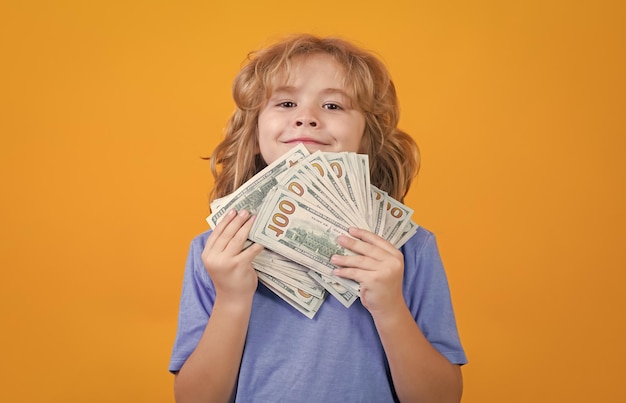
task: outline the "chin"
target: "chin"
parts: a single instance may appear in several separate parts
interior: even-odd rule
[[[328,145],[321,144],[317,143],[303,143],[304,145],[310,153],[314,153],[316,151],[330,151]]]

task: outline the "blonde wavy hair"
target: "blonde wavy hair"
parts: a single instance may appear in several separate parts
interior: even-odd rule
[[[399,109],[395,87],[385,66],[377,57],[345,40],[331,37],[319,37],[308,34],[300,34],[288,37],[263,49],[250,53],[245,64],[234,80],[232,90],[236,108],[227,125],[224,139],[216,148],[210,158],[211,170],[216,182],[209,199],[219,198],[231,193],[266,166],[259,152],[257,123],[260,112],[271,95],[275,78],[281,74],[289,74],[292,59],[297,56],[324,53],[331,55],[344,67],[345,85],[356,104],[365,116],[365,128],[360,151],[369,155],[371,183],[402,202],[420,168],[420,156],[417,144],[408,134],[398,129]]]

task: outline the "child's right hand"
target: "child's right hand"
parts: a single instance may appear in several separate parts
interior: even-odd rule
[[[258,284],[257,275],[251,264],[252,260],[263,250],[263,246],[259,244],[253,244],[244,250],[242,250],[250,231],[254,219],[248,211],[242,210],[237,214],[235,210],[230,210],[209,236],[202,254],[202,261],[215,286],[216,292],[216,297],[223,301],[242,302],[247,298],[251,301]]]

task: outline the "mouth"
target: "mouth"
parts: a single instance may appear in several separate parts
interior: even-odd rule
[[[295,145],[296,144],[301,143],[305,145],[309,145],[322,146],[328,145],[328,144],[321,141],[320,140],[306,137],[300,137],[302,138],[297,138],[286,141],[282,143]]]

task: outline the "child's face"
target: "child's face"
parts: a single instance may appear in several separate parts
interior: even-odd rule
[[[299,143],[303,143],[310,152],[320,150],[330,152],[350,151],[358,153],[365,128],[365,119],[363,114],[353,102],[343,84],[343,67],[329,54],[314,54],[306,56],[298,56],[292,60],[292,67],[287,83],[284,77],[275,80],[273,91],[266,105],[261,109],[258,120],[259,144],[261,154],[268,165]]]

